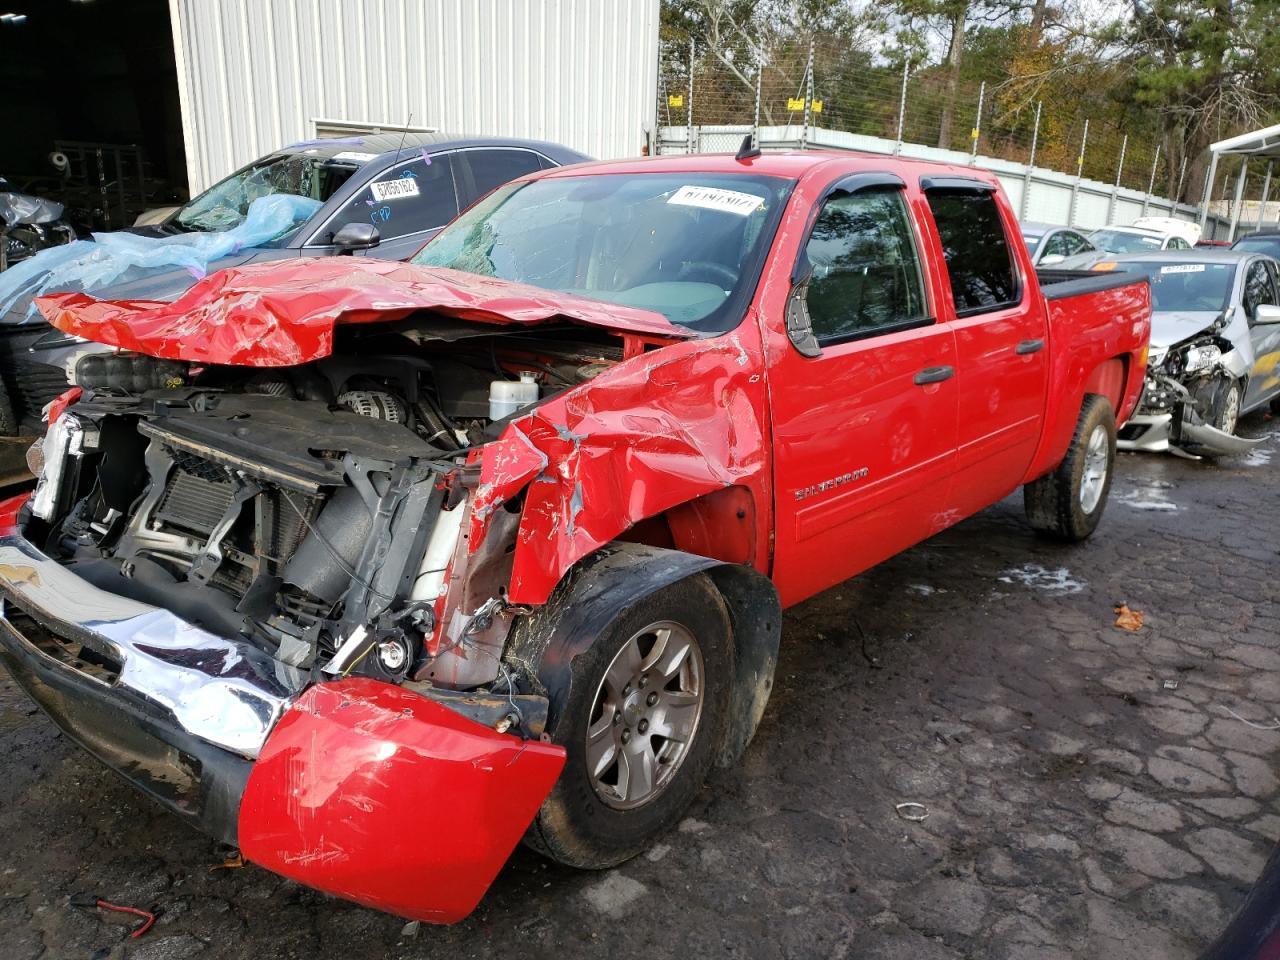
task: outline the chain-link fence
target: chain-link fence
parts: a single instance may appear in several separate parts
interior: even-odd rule
[[[869,65],[828,41],[796,41],[746,63],[701,44],[667,47],[659,70],[659,124],[686,129],[692,143],[692,127],[728,125],[793,129],[802,144],[805,129],[817,127],[1015,162],[1138,191],[1199,200],[1204,184],[1190,184],[1186,159],[1171,163],[1154,136],[1123,131],[1081,109],[1051,116],[1042,105],[1017,93],[1009,80],[969,81],[952,75],[947,65]],[[735,149],[738,142],[704,141],[702,149]],[[668,150],[679,150],[679,142],[666,145]]]

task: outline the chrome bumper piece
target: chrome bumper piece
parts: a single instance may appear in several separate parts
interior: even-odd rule
[[[41,553],[14,528],[0,535],[0,591],[5,607],[3,618],[7,623],[10,603],[55,635],[76,642],[119,664],[119,672],[109,684],[122,695],[130,695],[171,718],[176,726],[197,739],[248,758],[255,758],[292,698],[306,685],[307,676],[280,663],[253,645],[216,636],[161,609],[104,591]],[[48,655],[29,642],[24,654],[48,659]],[[21,632],[8,623],[15,636]]]

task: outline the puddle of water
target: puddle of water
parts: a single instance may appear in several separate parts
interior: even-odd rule
[[[1028,563],[1016,568],[1011,568],[998,577],[1000,582],[1009,583],[1017,583],[1027,587],[1044,590],[1048,592],[1072,594],[1085,590],[1087,582],[1075,579],[1067,568],[1062,567],[1051,570],[1038,564]]]
[[[1240,458],[1238,462],[1242,465],[1251,467],[1264,466],[1269,464],[1273,461],[1274,450],[1269,443],[1254,448],[1245,456]]]
[[[1128,490],[1115,496],[1114,501],[1136,509],[1160,511],[1178,511],[1178,506],[1168,496],[1163,487],[1152,485]]]

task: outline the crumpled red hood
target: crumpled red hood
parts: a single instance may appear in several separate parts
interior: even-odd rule
[[[37,307],[56,328],[82,338],[165,359],[258,367],[290,366],[330,355],[335,324],[394,321],[426,309],[469,321],[497,324],[535,324],[564,319],[599,327],[684,338],[693,336],[660,314],[449,269],[354,257],[292,259],[223,270],[200,280],[175,302],[141,300],[107,301],[81,293],[63,293],[36,298]]]

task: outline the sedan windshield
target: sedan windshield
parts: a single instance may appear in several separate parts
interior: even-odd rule
[[[1231,249],[1263,253],[1273,257],[1280,255],[1280,236],[1246,237],[1236,241]]]
[[[1089,233],[1089,239],[1097,249],[1112,253],[1138,253],[1155,251],[1162,249],[1162,241],[1160,237],[1124,231],[1103,229]]]
[[[325,202],[355,171],[358,165],[300,154],[283,154],[265,158],[237,172],[196,197],[178,211],[170,224],[182,231],[219,232],[238,226],[244,219],[254,199],[277,194],[290,194]]]
[[[1118,262],[1114,269],[1142,274],[1150,278],[1154,312],[1220,312],[1227,305],[1232,289],[1237,263],[1148,262]]]
[[[413,259],[415,264],[450,268],[661,313],[676,324],[714,333],[735,327],[746,309],[789,189],[789,182],[770,177],[726,174],[664,174],[558,176],[514,184],[491,195],[450,224]]]

